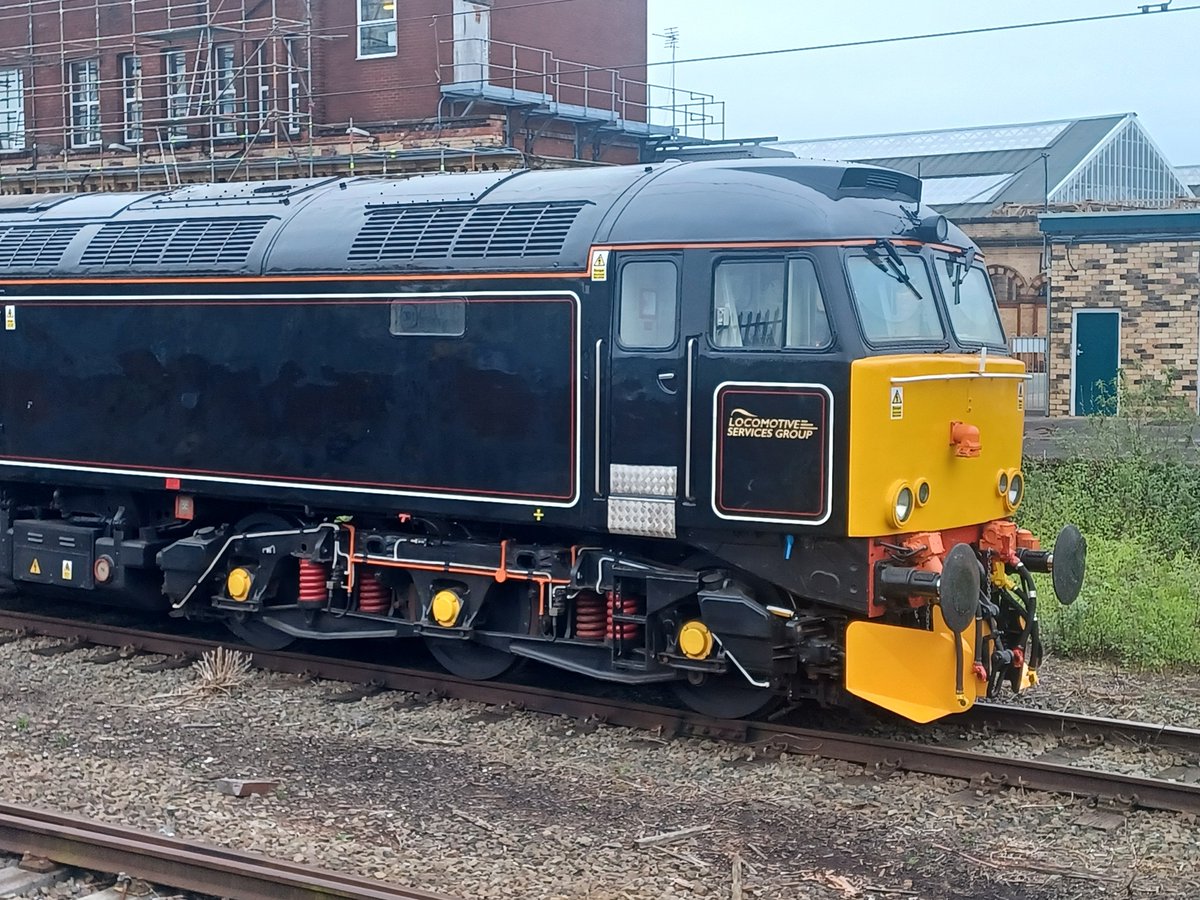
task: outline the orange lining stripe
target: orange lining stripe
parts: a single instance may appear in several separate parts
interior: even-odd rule
[[[590,280],[590,269],[581,271],[543,272],[508,272],[488,273],[440,272],[393,274],[264,275],[190,277],[186,276],[143,277],[0,279],[0,284],[27,285],[58,284],[140,284],[193,283],[197,284],[331,282],[362,281],[419,281],[442,279],[462,281],[533,279]],[[695,242],[622,244],[597,244],[590,247],[589,258],[595,250],[622,251],[642,250],[647,251],[702,249],[779,249],[830,246],[873,246],[880,238],[855,238],[851,239],[824,239],[797,241]],[[889,239],[894,244],[902,246],[928,247],[949,252],[960,252],[963,248],[952,245],[928,243],[913,239]]]

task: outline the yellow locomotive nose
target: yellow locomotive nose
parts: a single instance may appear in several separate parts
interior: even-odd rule
[[[1023,414],[1020,388],[1025,378],[1023,363],[1009,358],[946,354],[937,356],[908,354],[857,359],[851,365],[851,411],[848,534],[872,538],[890,534],[946,530],[1010,516],[1020,502],[1024,484],[1019,472],[1023,431]],[[880,456],[880,447],[888,447],[886,456]]]

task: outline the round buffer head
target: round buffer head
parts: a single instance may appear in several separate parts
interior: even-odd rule
[[[1067,605],[1073,603],[1080,593],[1085,573],[1086,563],[1086,540],[1076,525],[1067,524],[1057,536],[1053,552],[1052,581],[1056,596],[1062,604]]]
[[[977,615],[981,585],[979,560],[969,545],[959,543],[952,548],[945,559],[939,585],[939,601],[945,623],[953,631],[960,634],[974,624]]]

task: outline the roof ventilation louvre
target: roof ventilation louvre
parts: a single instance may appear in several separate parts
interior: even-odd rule
[[[60,261],[67,248],[80,229],[79,225],[59,226],[14,226],[0,227],[0,267],[15,269],[37,269],[56,266]]]
[[[254,243],[270,219],[265,217],[235,219],[225,218],[119,223],[105,225],[93,238],[81,256],[81,265],[104,267],[165,267],[174,268],[235,265],[246,262]]]
[[[845,170],[839,186],[840,193],[844,196],[850,196],[912,202],[919,202],[921,194],[920,180],[908,174],[892,170],[862,167],[850,167]]]
[[[556,256],[562,252],[569,231],[585,202],[475,205],[465,204],[396,206],[369,210],[366,222],[356,237],[349,254],[351,260],[409,260],[451,258],[510,258],[536,256]]]

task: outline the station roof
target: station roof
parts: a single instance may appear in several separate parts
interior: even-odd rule
[[[897,169],[919,177],[924,181],[923,201],[954,219],[987,216],[1002,206],[1098,202],[1132,202],[1166,205],[1178,198],[1193,196],[1187,182],[1179,177],[1132,112],[1105,116],[1028,123],[811,140],[782,141],[772,146],[791,151],[798,157],[867,163]]]
[[[1176,173],[1183,182],[1188,185],[1194,194],[1200,197],[1200,164],[1195,165],[1186,165],[1176,167]]]

